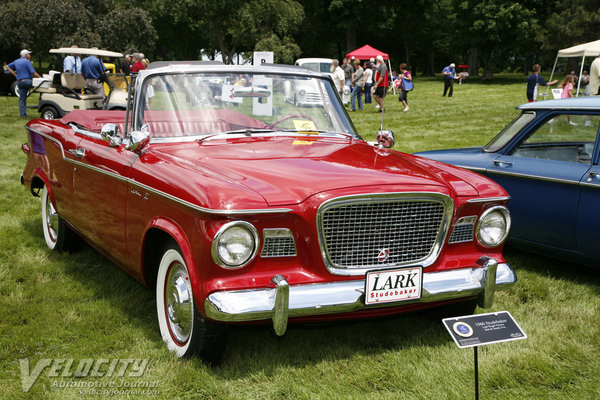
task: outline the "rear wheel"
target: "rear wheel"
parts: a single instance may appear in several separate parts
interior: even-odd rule
[[[49,249],[59,251],[69,251],[75,249],[77,241],[77,236],[58,214],[55,207],[52,203],[47,186],[44,186],[42,192],[42,224],[45,241]]]
[[[50,120],[58,118],[59,116],[58,112],[55,107],[51,106],[45,106],[41,109],[40,114],[41,112],[41,117],[44,119]]]
[[[18,85],[16,81],[15,81],[10,84],[10,88],[9,89],[10,93],[17,97],[19,97],[19,90]]]
[[[176,243],[170,243],[165,248],[159,266],[157,275],[156,292],[157,314],[161,336],[170,351],[174,352],[179,357],[189,357],[195,354],[212,364],[219,361],[227,339],[227,327],[219,325],[205,319],[197,310],[193,294],[187,266]]]

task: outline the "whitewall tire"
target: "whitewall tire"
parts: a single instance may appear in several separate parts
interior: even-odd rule
[[[225,327],[205,320],[196,308],[187,266],[181,252],[176,244],[170,243],[166,247],[162,255],[157,274],[156,293],[157,318],[162,339],[166,344],[168,349],[180,357],[189,357],[193,355],[197,355],[209,362],[218,362],[227,338],[227,332]]]

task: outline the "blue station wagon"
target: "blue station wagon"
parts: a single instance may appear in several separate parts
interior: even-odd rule
[[[600,119],[600,97],[586,97],[527,103],[516,108],[522,112],[487,145],[480,147],[420,152],[418,155],[462,167],[482,174],[494,180],[504,187],[512,198],[508,205],[513,219],[508,241],[517,246],[578,263],[600,267],[600,158],[598,130]]]

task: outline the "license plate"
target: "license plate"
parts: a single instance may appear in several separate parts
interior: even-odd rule
[[[413,267],[388,270],[380,270],[367,272],[365,279],[365,305],[370,305],[393,302],[399,302],[411,300],[416,300],[421,298],[422,284],[422,267]]]

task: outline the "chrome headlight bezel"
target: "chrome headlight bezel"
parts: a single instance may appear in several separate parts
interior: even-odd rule
[[[259,249],[259,235],[257,230],[251,223],[244,221],[233,221],[225,224],[219,228],[213,239],[211,247],[211,255],[214,262],[218,265],[226,269],[233,270],[242,268],[255,259]],[[252,247],[247,256],[239,263],[232,262],[231,260],[224,260],[220,254],[219,249],[221,241],[230,230],[237,228],[245,229],[250,236],[250,240]]]
[[[511,224],[511,220],[510,213],[506,207],[502,206],[494,206],[484,211],[480,217],[477,223],[475,231],[476,231],[476,237],[479,244],[487,248],[494,248],[499,246],[504,243],[509,233]],[[500,213],[503,218],[505,222],[505,226],[504,231],[500,239],[494,242],[487,242],[482,233],[483,224],[491,215],[496,213]]]

